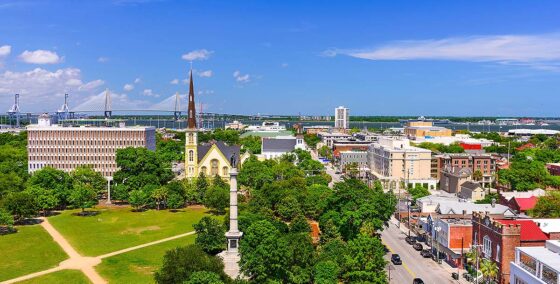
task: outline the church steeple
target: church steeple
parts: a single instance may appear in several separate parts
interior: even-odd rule
[[[190,82],[188,100],[188,111],[187,128],[190,129],[195,129],[197,128],[196,123],[196,114],[194,96],[194,92],[193,73],[192,69],[191,67],[190,74]]]

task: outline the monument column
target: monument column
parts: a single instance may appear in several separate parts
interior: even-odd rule
[[[230,210],[229,231],[225,234],[228,241],[227,248],[227,252],[238,253],[239,241],[243,233],[239,231],[238,226],[238,220],[237,191],[237,177],[238,173],[236,168],[232,167],[230,171]]]

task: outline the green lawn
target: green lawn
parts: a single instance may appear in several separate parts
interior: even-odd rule
[[[0,281],[11,279],[34,272],[48,269],[56,266],[62,261],[68,258],[65,252],[59,247],[45,230],[39,225],[21,226],[17,227],[18,233],[0,236]]]
[[[110,283],[154,283],[153,274],[161,265],[163,260],[163,256],[167,250],[180,246],[187,245],[193,243],[196,236],[192,235],[186,237],[159,244],[108,258],[103,260],[96,268],[100,275]]]
[[[91,283],[87,277],[79,270],[63,270],[30,279],[26,281],[18,282],[18,284],[57,284],[61,283],[84,284],[89,284]]]
[[[150,210],[143,212],[132,212],[130,208],[100,208],[100,214],[95,216],[83,217],[71,215],[77,210],[67,210],[57,216],[49,217],[51,223],[70,243],[80,254],[87,256],[96,256],[145,243],[188,232],[193,230],[192,225],[200,220],[206,213],[206,209],[200,208],[188,208],[175,213],[164,210]]]

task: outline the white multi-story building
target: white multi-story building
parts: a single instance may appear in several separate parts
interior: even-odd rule
[[[32,173],[47,166],[69,172],[82,165],[89,165],[106,177],[111,177],[118,170],[115,158],[117,149],[129,147],[145,147],[150,150],[155,150],[155,127],[127,127],[123,125],[116,127],[82,126],[77,127],[54,125],[50,125],[49,115],[40,115],[38,124],[28,126],[28,172]]]
[[[368,165],[374,177],[384,183],[386,188],[399,188],[401,183],[407,183],[412,186],[419,184],[431,189],[435,189],[437,181],[431,177],[431,151],[422,148],[411,146],[409,140],[399,137],[380,137],[378,141],[370,145],[368,151]]]
[[[510,262],[510,284],[560,284],[560,241],[556,240],[547,240],[544,247],[517,247],[515,250],[515,261]]]
[[[335,109],[335,128],[344,129],[348,129],[349,127],[349,108],[347,108],[343,106],[340,106]]]

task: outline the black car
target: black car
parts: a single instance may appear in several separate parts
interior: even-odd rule
[[[422,251],[423,249],[423,248],[422,244],[418,243],[414,243],[413,246],[413,248],[417,251]]]
[[[407,236],[405,239],[406,242],[411,245],[415,243],[416,243],[416,237],[412,236]]]
[[[427,258],[431,258],[432,254],[430,250],[429,249],[426,249],[422,250],[420,254],[421,254],[422,257]]]
[[[424,284],[424,281],[420,278],[415,278],[412,283],[415,284]]]
[[[396,265],[401,265],[402,263],[402,261],[399,255],[397,254],[392,254],[391,257],[391,262]]]

